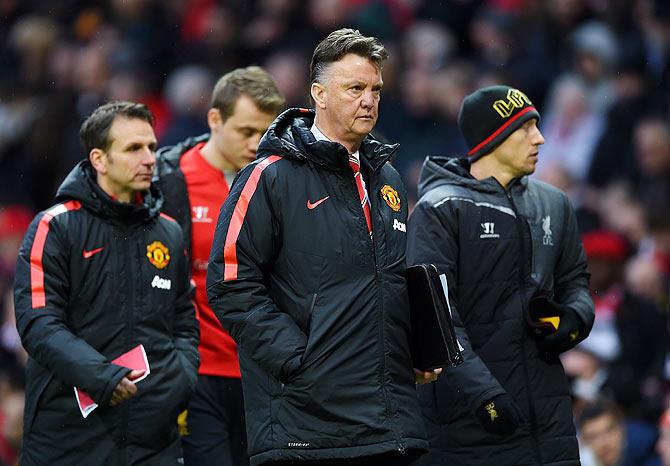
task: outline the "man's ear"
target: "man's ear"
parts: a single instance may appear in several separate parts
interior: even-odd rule
[[[89,156],[89,160],[96,171],[98,173],[103,175],[107,173],[107,157],[106,153],[102,150],[98,148],[95,148],[90,151]]]
[[[224,124],[225,122],[222,117],[221,110],[214,108],[210,108],[207,113],[207,118],[208,126],[212,132],[215,128],[220,126]]]
[[[327,92],[325,86],[322,84],[317,82],[313,82],[310,90],[312,99],[314,100],[315,106],[321,109],[325,109],[326,105],[325,101]]]

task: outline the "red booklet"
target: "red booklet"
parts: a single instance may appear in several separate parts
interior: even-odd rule
[[[114,364],[128,368],[132,370],[145,370],[144,375],[132,381],[136,383],[149,376],[150,368],[144,347],[141,344],[123,354],[112,361]],[[94,410],[99,406],[94,402],[88,393],[74,386],[74,391],[76,400],[82,415],[85,418]]]

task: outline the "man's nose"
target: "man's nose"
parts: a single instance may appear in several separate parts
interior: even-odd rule
[[[257,133],[255,134],[249,138],[248,143],[248,149],[253,152],[256,153],[258,148],[262,134],[258,133]]]
[[[155,151],[147,147],[144,151],[143,160],[142,158],[142,163],[146,165],[154,165],[156,161],[156,155]]]
[[[371,108],[374,104],[374,95],[372,91],[365,91],[363,94],[361,101],[361,105],[365,108]]]

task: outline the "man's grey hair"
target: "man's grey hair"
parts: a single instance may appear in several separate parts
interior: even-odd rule
[[[322,82],[325,72],[330,64],[339,60],[344,56],[351,53],[364,57],[368,59],[381,69],[389,55],[384,46],[379,39],[362,35],[359,31],[347,28],[343,28],[332,32],[318,44],[314,51],[311,61],[310,68],[310,83]]]

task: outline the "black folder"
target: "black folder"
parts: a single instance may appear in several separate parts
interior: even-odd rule
[[[459,344],[457,341],[446,290],[443,285],[436,266],[432,264],[420,264],[408,268],[407,273],[411,318],[411,350],[414,368],[427,371],[442,367],[455,366],[463,362]]]

